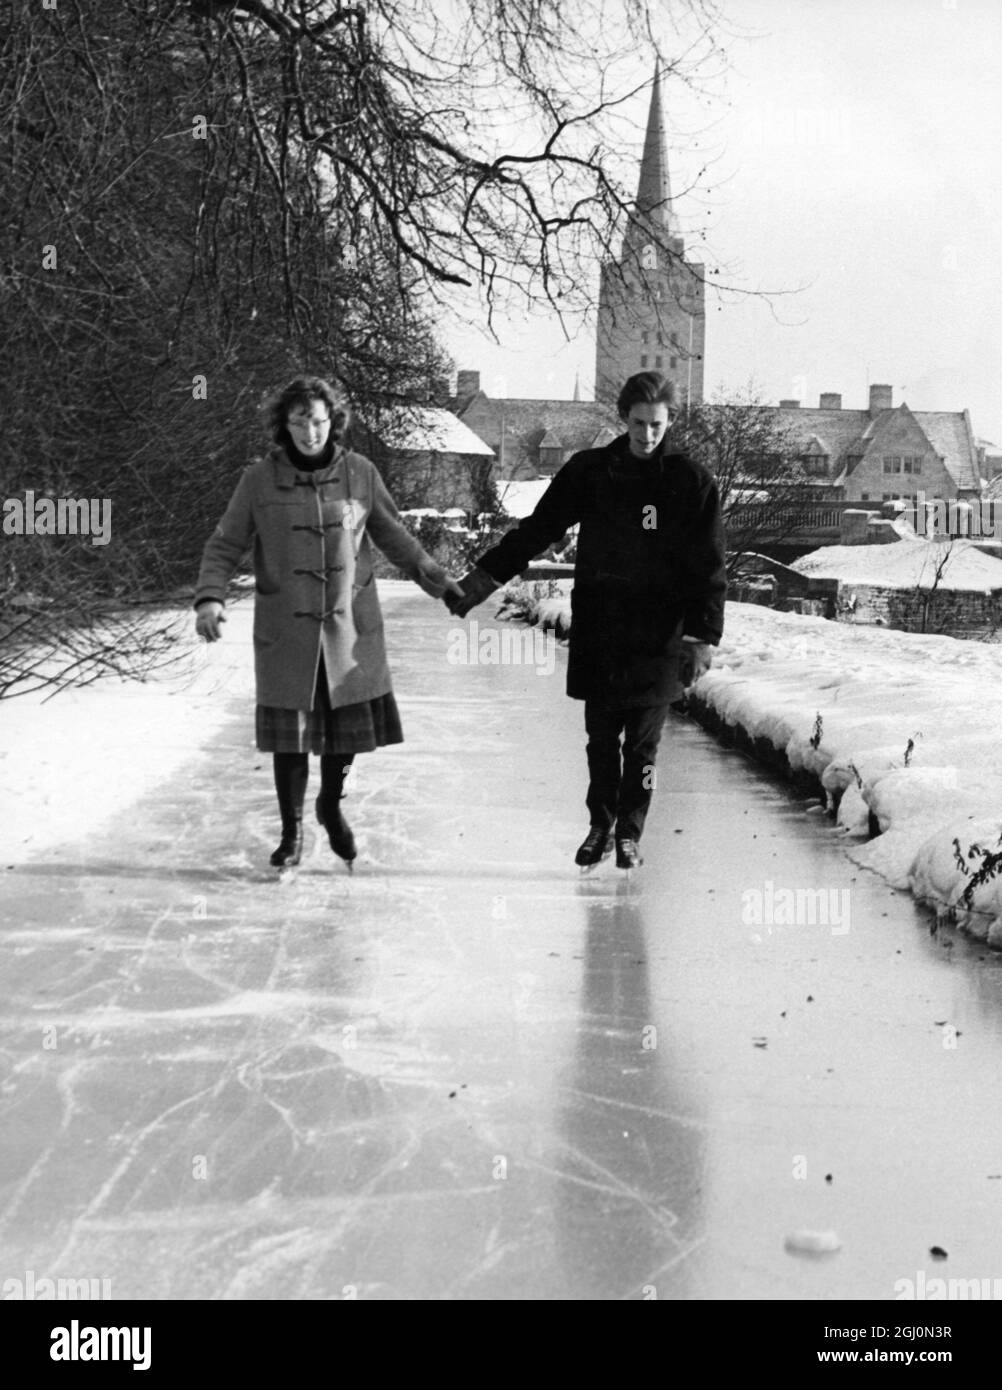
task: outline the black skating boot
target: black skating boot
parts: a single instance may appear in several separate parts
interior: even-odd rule
[[[270,857],[271,865],[278,868],[291,867],[300,864],[303,844],[303,837],[302,818],[283,826],[282,835],[279,845]]]
[[[298,865],[301,859],[303,842],[302,813],[308,776],[308,755],[295,753],[277,753],[273,755],[274,778],[282,824],[282,835],[279,845],[270,857],[270,865],[280,869]]]
[[[358,854],[353,833],[340,808],[340,801],[344,798],[343,785],[354,755],[324,755],[321,759],[322,790],[316,801],[316,813],[318,822],[326,829],[333,852],[351,867]]]
[[[316,799],[316,811],[318,823],[327,830],[329,842],[334,853],[350,865],[357,856],[357,852],[353,833],[337,803],[331,808],[325,807],[325,800],[322,792]]]
[[[592,826],[588,834],[576,853],[575,858],[575,863],[584,868],[592,867],[597,864],[611,853],[613,840],[611,832],[600,826]]]

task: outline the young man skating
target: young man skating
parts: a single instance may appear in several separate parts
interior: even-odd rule
[[[581,867],[595,865],[615,847],[617,866],[628,870],[640,862],[639,846],[651,798],[654,763],[668,706],[711,665],[711,648],[721,640],[726,587],[724,539],[718,492],[713,476],[698,462],[672,451],[666,436],[677,410],[674,384],[649,371],[628,378],[616,404],[627,431],[608,446],[576,453],[555,476],[533,512],[481,557],[461,582],[464,598],[445,597],[451,612],[462,617],[577,524],[579,528],[574,579],[567,682],[567,695],[584,701],[590,783],[586,800],[591,826],[575,857]]]

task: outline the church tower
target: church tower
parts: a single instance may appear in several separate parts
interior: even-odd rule
[[[701,403],[703,399],[703,365],[705,334],[704,266],[687,262],[672,203],[660,71],[656,66],[637,195],[619,261],[603,265],[601,275],[596,352],[596,400],[614,402],[626,378],[644,369],[658,371],[677,385],[680,402]]]

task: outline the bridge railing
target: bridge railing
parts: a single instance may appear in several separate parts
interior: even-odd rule
[[[725,525],[729,528],[755,529],[772,532],[840,531],[844,506],[834,505],[811,507],[784,505],[774,506],[766,503],[741,505],[729,509],[725,518]]]

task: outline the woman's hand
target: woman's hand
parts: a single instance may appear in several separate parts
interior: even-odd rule
[[[420,566],[415,577],[416,581],[423,590],[433,598],[443,598],[447,595],[462,596],[463,592],[457,580],[446,571],[444,567],[434,562],[430,562]]]
[[[209,643],[219,640],[222,635],[220,625],[226,621],[226,617],[223,604],[214,600],[206,600],[198,606],[195,625],[197,635]]]

